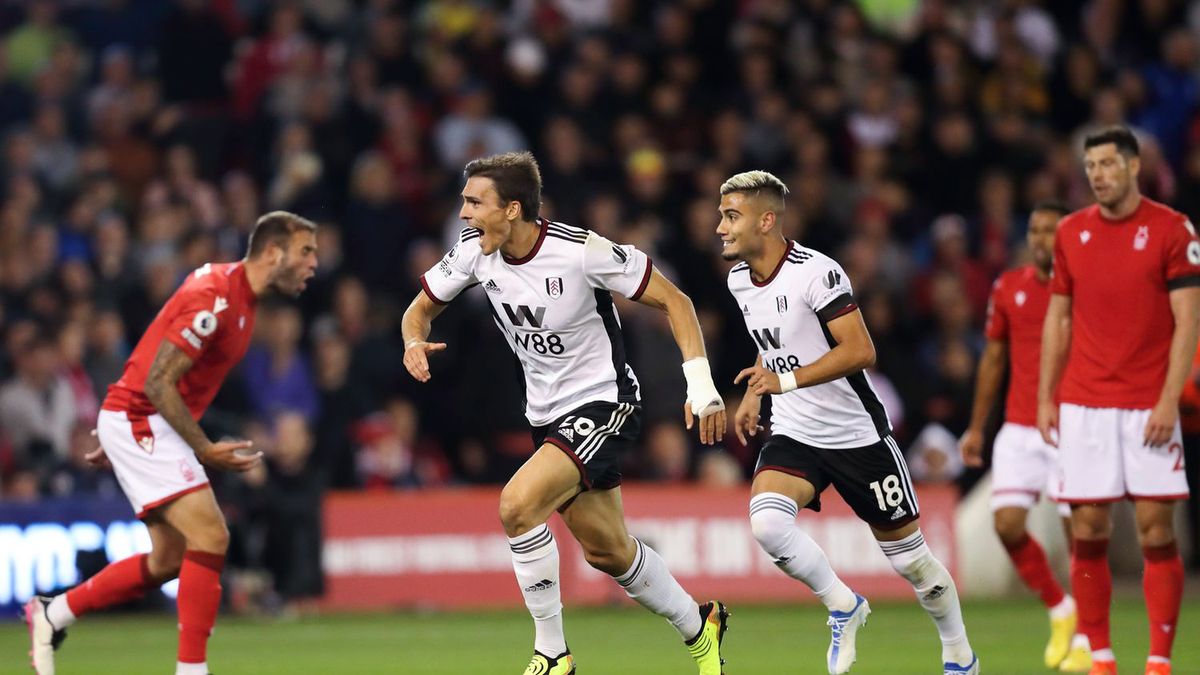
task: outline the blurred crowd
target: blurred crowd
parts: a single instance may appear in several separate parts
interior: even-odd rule
[[[735,172],[759,167],[779,174],[792,190],[785,233],[840,260],[852,280],[880,356],[872,377],[921,479],[963,480],[953,440],[966,426],[990,280],[1022,259],[1025,220],[1032,203],[1052,198],[1079,207],[1090,201],[1079,164],[1081,135],[1104,124],[1127,123],[1143,141],[1142,191],[1200,219],[1200,3],[1177,0],[857,0],[422,0],[6,0],[0,8],[0,500],[117,491],[111,476],[83,466],[98,405],[143,330],[186,273],[206,262],[239,259],[256,216],[269,209],[292,210],[321,223],[319,275],[299,302],[263,305],[254,346],[203,422],[212,437],[249,437],[268,452],[263,470],[217,484],[232,519],[314,524],[323,489],[383,489],[504,481],[532,450],[512,357],[475,291],[468,291],[437,320],[433,336],[450,347],[434,358],[432,382],[418,386],[402,369],[398,321],[425,272],[455,238],[462,164],[481,155],[529,147],[543,165],[544,214],[641,247],[696,303],[716,373],[734,408],[741,394],[731,380],[755,353],[726,287],[716,228],[719,184]],[[729,484],[746,479],[756,452],[728,434],[722,449],[703,451],[680,425],[684,386],[678,352],[662,314],[625,302],[620,307],[631,359],[644,385],[646,421],[641,452],[627,458],[628,478]],[[288,551],[246,536],[247,557]]]

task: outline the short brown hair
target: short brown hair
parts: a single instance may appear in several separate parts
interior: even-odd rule
[[[317,225],[311,221],[293,213],[284,211],[272,211],[261,216],[257,221],[249,237],[247,257],[252,258],[259,256],[269,245],[274,244],[286,248],[293,234],[302,229],[315,233]]]
[[[537,161],[530,152],[522,151],[489,156],[473,160],[466,165],[463,175],[468,179],[476,176],[489,178],[494,182],[495,188],[502,202],[506,204],[512,201],[518,202],[522,209],[522,217],[531,221],[538,217],[540,210],[542,181]]]
[[[1117,125],[1106,128],[1086,136],[1084,142],[1084,150],[1111,143],[1115,145],[1117,151],[1127,157],[1138,157],[1140,150],[1136,137],[1128,127]]]

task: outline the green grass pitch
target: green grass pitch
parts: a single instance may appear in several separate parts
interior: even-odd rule
[[[222,617],[210,646],[209,663],[215,675],[327,674],[480,675],[520,675],[531,653],[532,627],[524,612],[336,615],[288,623]],[[689,675],[696,670],[667,623],[638,608],[568,609],[565,618],[570,644],[579,661],[579,675]],[[725,649],[727,675],[821,674],[829,634],[819,605],[734,607]],[[175,628],[171,616],[107,615],[88,617],[75,626],[59,655],[57,675],[164,675],[174,671]],[[1040,660],[1047,629],[1044,611],[1032,600],[968,602],[964,610],[973,645],[981,658],[984,673],[1000,675],[1045,674]],[[933,624],[914,603],[878,603],[859,639],[855,675],[940,674],[940,650]],[[1119,599],[1114,608],[1113,633],[1121,672],[1141,672],[1148,644],[1146,621],[1140,598]],[[1185,605],[1176,645],[1174,672],[1181,675],[1200,673],[1200,601],[1190,599]],[[26,631],[22,624],[0,624],[0,674],[27,672]]]

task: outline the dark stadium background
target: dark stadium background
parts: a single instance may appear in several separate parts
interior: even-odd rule
[[[1078,161],[1083,133],[1103,125],[1128,123],[1143,143],[1142,192],[1200,219],[1200,3],[1177,0],[998,0],[990,2],[785,0],[514,0],[510,2],[363,0],[5,0],[0,6],[0,519],[25,523],[94,499],[121,502],[113,477],[83,467],[97,406],[141,332],[185,274],[204,263],[238,259],[256,217],[271,208],[295,211],[320,223],[320,271],[300,302],[263,305],[256,343],[203,422],[211,436],[249,437],[268,454],[265,469],[244,477],[212,475],[233,531],[231,599],[235,609],[301,609],[321,592],[319,506],[326,491],[381,491],[502,483],[531,450],[511,355],[472,290],[437,319],[434,336],[450,348],[433,359],[433,382],[418,386],[402,369],[398,319],[419,286],[416,281],[455,238],[462,164],[476,156],[528,147],[542,162],[545,214],[642,248],[695,301],[717,378],[736,407],[732,377],[755,353],[725,287],[716,228],[717,187],[731,173],[756,168],[776,172],[793,190],[784,225],[789,236],[838,258],[850,276],[880,356],[872,374],[918,479],[970,489],[980,474],[962,470],[953,442],[966,426],[990,282],[1002,269],[1022,263],[1025,220],[1031,205],[1050,198],[1083,207],[1090,198]],[[627,480],[719,486],[745,482],[756,454],[730,435],[717,451],[701,448],[679,423],[684,384],[668,324],[652,309],[620,304],[631,361],[643,382],[646,419],[641,451],[627,459]],[[92,572],[104,558],[80,556],[80,569]]]

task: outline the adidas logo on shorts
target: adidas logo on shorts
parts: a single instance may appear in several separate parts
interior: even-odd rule
[[[891,514],[890,519],[893,521],[897,520],[909,514],[905,511],[902,506],[898,508]]]

